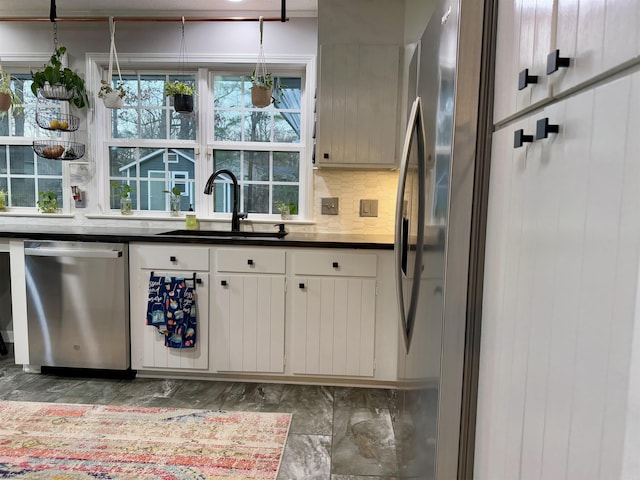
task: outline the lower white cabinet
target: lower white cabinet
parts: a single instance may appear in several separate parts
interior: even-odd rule
[[[214,367],[218,372],[284,373],[285,341],[285,251],[281,249],[269,249],[249,248],[227,249],[216,249],[216,273],[214,281],[212,303],[214,357]]]
[[[165,246],[137,244],[130,244],[130,266],[131,358],[132,368],[138,370],[208,371],[209,365],[209,275],[207,270],[209,263],[209,249],[205,247],[192,247],[169,245]],[[197,340],[194,348],[179,349],[165,347],[163,334],[158,333],[157,327],[146,325],[147,304],[149,288],[149,280],[152,272],[157,276],[170,276],[191,279],[196,275],[196,292]],[[173,264],[179,265],[181,268],[170,268]]]
[[[296,252],[294,260],[294,276],[292,324],[292,357],[294,374],[369,377],[374,376],[375,370],[376,281],[376,266],[377,258],[375,254],[315,253]]]

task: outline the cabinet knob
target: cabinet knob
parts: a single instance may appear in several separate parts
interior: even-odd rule
[[[202,284],[202,280],[201,278],[197,278],[196,280],[196,284]]]
[[[305,288],[305,284],[303,283],[299,283],[299,287],[300,289],[304,289]]]
[[[252,259],[248,259],[247,263],[249,264],[247,265],[254,265],[254,261]]]
[[[523,129],[519,129],[514,132],[514,148],[518,148],[523,146],[523,143],[528,143],[533,142],[534,139],[532,135],[525,135]]]
[[[329,153],[323,153],[323,158],[325,159],[329,159],[330,156]]]
[[[552,74],[560,68],[565,68],[570,66],[570,57],[561,57],[559,49],[556,50],[548,54],[547,59],[547,66],[546,71],[547,75]]]
[[[176,262],[177,260],[178,259],[174,256],[170,256],[170,261],[172,262]]]
[[[549,133],[559,133],[559,125],[555,124],[549,124],[549,117],[544,118],[540,119],[536,122],[536,132],[535,139],[538,140],[542,139],[547,138]]]
[[[528,85],[533,84],[538,84],[538,75],[529,75],[529,69],[524,69],[519,73],[518,82],[518,91],[525,89]]]
[[[222,286],[227,286],[227,282],[226,280],[222,280],[221,283]]]
[[[337,262],[333,262],[332,265],[333,268],[335,269],[339,268],[339,263]]]

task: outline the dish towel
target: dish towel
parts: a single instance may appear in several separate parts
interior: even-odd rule
[[[149,292],[146,324],[157,328],[158,332],[164,336],[165,346],[171,348],[194,348],[196,343],[196,316],[195,293],[193,287],[188,286],[184,278],[180,277],[167,277],[151,275],[149,282]]]

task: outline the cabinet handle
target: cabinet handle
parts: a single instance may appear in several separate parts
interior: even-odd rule
[[[337,262],[333,262],[332,265],[333,268],[335,269],[339,268],[339,263]]]
[[[329,159],[330,157],[329,153],[323,153],[323,158],[325,159]]]
[[[172,262],[176,262],[177,260],[178,259],[174,256],[170,256],[170,261]]]
[[[249,264],[247,265],[254,265],[254,261],[252,259],[248,259],[247,263]]]
[[[523,143],[527,142],[528,143],[533,142],[534,139],[532,135],[525,135],[523,129],[519,129],[514,132],[514,148],[518,148],[523,146]]]
[[[549,124],[549,117],[544,118],[540,119],[536,122],[536,134],[535,136],[536,140],[547,138],[549,133],[559,133],[559,125],[555,124]]]
[[[227,286],[227,282],[226,280],[222,280],[221,282],[221,286]]]
[[[196,284],[202,284],[202,279],[198,278],[196,280]]]
[[[529,69],[524,69],[519,73],[518,84],[518,91],[525,89],[528,85],[533,84],[538,84],[538,75],[529,75]]]
[[[561,57],[559,49],[556,50],[548,54],[547,59],[547,66],[546,71],[547,75],[552,74],[560,68],[565,68],[570,66],[570,57]]]
[[[304,289],[305,288],[305,284],[303,283],[299,283],[299,287],[300,289]]]

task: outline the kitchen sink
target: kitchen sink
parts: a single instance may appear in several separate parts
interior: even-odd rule
[[[218,237],[254,238],[282,238],[289,233],[283,230],[279,231],[267,231],[263,232],[257,231],[232,231],[224,230],[226,231],[212,230],[189,230],[183,229],[181,230],[174,230],[160,233],[157,235],[176,236],[186,236],[209,237],[213,238]]]

